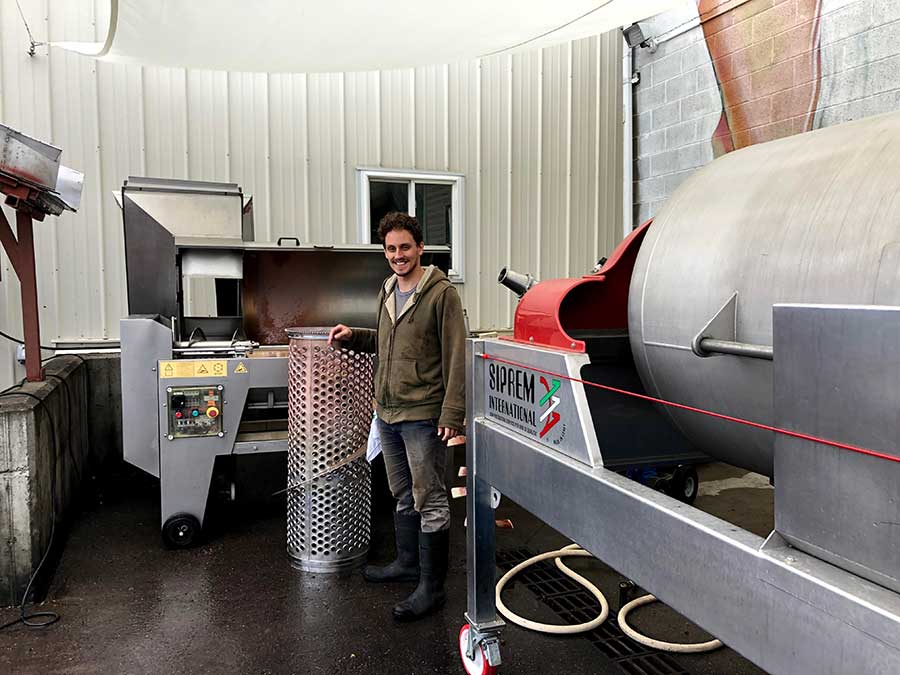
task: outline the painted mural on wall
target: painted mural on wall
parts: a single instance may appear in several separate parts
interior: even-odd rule
[[[657,39],[656,48],[639,48],[631,55],[638,77],[634,85],[635,177],[634,222],[637,226],[660,211],[666,201],[693,172],[724,153],[744,147],[858,119],[900,110],[900,0],[684,0],[671,10],[640,23],[644,34]]]
[[[749,0],[698,0],[698,13],[722,100],[722,114],[711,139],[715,156],[750,145],[807,131],[813,128],[821,87],[821,55],[819,47],[822,0]]]

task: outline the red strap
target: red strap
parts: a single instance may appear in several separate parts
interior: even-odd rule
[[[491,360],[559,378],[619,394],[716,418],[776,433],[857,453],[900,463],[899,457],[853,445],[821,438],[807,434],[792,431],[735,417],[661,399],[576,378],[482,353],[481,357],[486,360]]]

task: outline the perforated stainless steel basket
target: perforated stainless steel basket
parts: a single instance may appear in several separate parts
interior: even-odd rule
[[[332,349],[327,343],[328,328],[292,328],[287,331],[290,341],[289,372],[289,428],[288,481],[287,525],[287,549],[293,566],[306,571],[337,572],[361,563],[367,554],[370,542],[371,474],[365,451],[372,415],[372,398],[373,356],[342,349]],[[352,459],[361,449],[362,455]]]

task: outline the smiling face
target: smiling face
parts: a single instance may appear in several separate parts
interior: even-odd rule
[[[404,229],[394,229],[386,234],[384,242],[385,257],[388,261],[393,272],[399,277],[405,277],[416,272],[420,265],[420,258],[424,250],[424,242],[417,245],[411,233]]]

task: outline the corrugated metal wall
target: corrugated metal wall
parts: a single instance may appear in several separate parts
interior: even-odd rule
[[[63,163],[86,173],[81,211],[36,225],[37,257],[43,340],[118,339],[118,319],[126,312],[120,214],[111,194],[129,174],[238,182],[253,197],[258,241],[293,235],[312,242],[357,242],[355,169],[361,166],[460,172],[466,175],[466,280],[460,289],[474,329],[510,327],[514,297],[495,283],[497,270],[506,264],[543,278],[583,273],[621,238],[622,211],[621,36],[616,32],[531,53],[493,57],[464,63],[386,72],[314,75],[223,73],[107,64],[42,46],[29,58],[27,37],[13,0],[0,0],[0,121],[63,148]],[[36,40],[89,40],[105,34],[105,20],[90,3],[73,0],[23,0],[22,5]],[[21,336],[18,283],[5,256],[0,262],[0,327]],[[13,380],[13,350],[0,346],[0,385]]]

